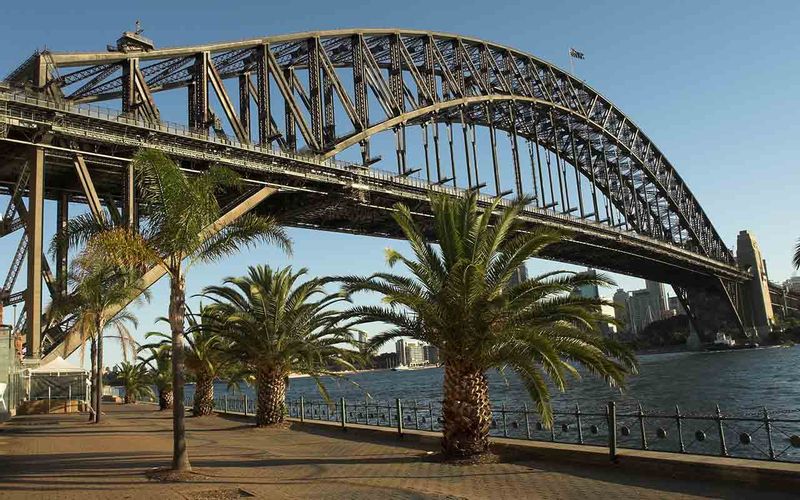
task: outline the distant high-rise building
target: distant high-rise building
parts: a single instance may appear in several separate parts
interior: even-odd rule
[[[651,301],[650,308],[653,315],[653,321],[660,319],[664,316],[664,312],[668,309],[668,304],[665,286],[661,283],[648,280],[645,280],[646,290],[649,292]]]
[[[611,337],[615,335],[619,330],[618,326],[612,323],[606,322],[600,322],[598,325],[600,330],[603,335],[607,337]],[[613,305],[602,304],[601,307],[601,313],[607,316],[615,318],[615,309]]]
[[[507,286],[509,288],[516,286],[524,282],[528,279],[528,274],[527,269],[524,263],[523,263],[515,270],[510,279]]]
[[[583,297],[588,298],[600,298],[599,286],[595,284],[585,285],[578,287],[572,292]],[[593,277],[597,277],[597,271],[590,268],[581,274],[587,275]]]
[[[367,337],[367,333],[362,331],[360,331],[358,335],[359,341],[359,343],[364,344],[366,343],[368,339]]]
[[[792,276],[784,282],[784,286],[791,292],[800,293],[800,276]]]
[[[422,344],[410,342],[406,344],[406,358],[408,366],[419,366],[425,364],[425,354],[424,349]]]
[[[670,296],[668,300],[669,309],[675,310],[677,315],[682,315],[687,314],[681,302],[677,296]]]
[[[396,341],[396,351],[399,364],[407,366],[418,366],[425,363],[425,354],[422,344],[414,342],[410,342],[404,339],[400,339]]]
[[[424,356],[426,364],[439,364],[439,351],[437,347],[430,345],[424,345]]]
[[[630,330],[630,321],[628,309],[629,309],[629,293],[620,287],[613,296],[613,301],[615,305],[614,318],[623,325],[620,327],[623,331]]]
[[[653,309],[653,300],[648,290],[636,290],[631,293],[628,302],[628,307],[630,322],[630,328],[633,333],[638,334],[648,325],[656,319]]]
[[[408,366],[406,350],[407,342],[405,339],[398,339],[395,344],[396,346],[396,351],[398,364]]]

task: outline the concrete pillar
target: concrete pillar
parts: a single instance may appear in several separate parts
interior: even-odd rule
[[[27,324],[26,338],[28,357],[36,360],[40,360],[42,305],[43,229],[44,203],[44,148],[34,147],[31,154],[31,173],[29,179],[29,203],[26,229],[28,236],[27,279],[26,301],[25,301]]]
[[[703,344],[697,331],[694,326],[693,322],[689,320],[689,335],[686,342],[687,349],[691,351],[699,351],[703,349]]]
[[[742,286],[743,295],[742,306],[743,321],[746,328],[754,328],[760,338],[770,333],[774,320],[773,309],[769,292],[765,262],[755,238],[749,231],[743,230],[737,236],[737,259],[740,267],[751,272],[753,277]]]

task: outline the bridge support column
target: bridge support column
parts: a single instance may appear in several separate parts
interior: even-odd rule
[[[755,330],[759,337],[763,337],[769,334],[774,323],[774,316],[772,304],[769,292],[766,264],[763,258],[755,237],[749,231],[741,230],[737,238],[737,259],[740,267],[752,272],[752,278],[742,285],[743,296],[742,305],[742,315],[746,326]]]
[[[690,320],[689,323],[689,336],[687,337],[686,344],[688,350],[694,351],[698,351],[702,349],[702,341],[699,334],[694,325],[694,322]]]
[[[27,277],[27,289],[25,302],[27,322],[26,338],[27,348],[27,357],[36,360],[40,359],[42,308],[43,232],[44,190],[44,171],[45,155],[44,148],[34,147],[32,151],[30,160],[31,172],[29,180],[29,207],[26,224],[26,231],[28,236]]]

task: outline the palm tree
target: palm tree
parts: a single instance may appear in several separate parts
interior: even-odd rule
[[[186,343],[184,347],[185,361],[185,366],[193,376],[195,381],[195,389],[193,401],[193,416],[205,416],[213,413],[214,403],[214,381],[225,369],[230,362],[230,358],[224,354],[224,340],[219,331],[214,325],[214,318],[208,314],[208,310],[201,305],[199,314],[188,314],[189,327],[186,332]],[[149,332],[146,337],[162,338],[161,346],[170,343],[170,336],[160,332]]]
[[[124,360],[116,369],[118,375],[118,379],[124,388],[125,392],[124,403],[127,404],[135,403],[140,399],[144,397],[153,397],[153,393],[151,385],[151,381],[146,364],[142,363],[133,364]]]
[[[106,259],[121,265],[133,265],[142,270],[150,266],[161,265],[170,279],[169,320],[172,338],[173,391],[177,404],[173,404],[173,471],[191,471],[186,443],[185,428],[184,387],[184,357],[185,285],[186,273],[194,263],[215,261],[258,242],[274,243],[288,252],[291,246],[288,236],[274,218],[248,213],[215,232],[208,232],[223,213],[216,195],[221,190],[241,188],[241,182],[233,172],[225,168],[214,166],[204,172],[191,177],[185,175],[171,159],[159,151],[143,149],[139,151],[132,160],[137,186],[137,199],[140,203],[140,232],[135,232],[130,228],[98,224],[90,215],[71,220],[67,228],[72,244],[88,243],[102,250]]]
[[[172,370],[170,350],[170,344],[153,347],[151,346],[141,346],[140,352],[145,349],[149,352],[149,356],[145,357],[140,356],[140,360],[150,368],[150,378],[158,391],[159,406],[159,410],[171,409],[174,402],[174,397],[172,385]]]
[[[408,258],[396,251],[387,248],[387,260],[390,266],[401,263],[409,270],[410,277],[381,272],[367,277],[343,277],[346,292],[370,291],[382,294],[385,305],[355,307],[342,314],[357,323],[384,322],[393,328],[372,338],[371,343],[376,347],[401,337],[412,337],[437,347],[445,369],[443,403],[443,452],[449,458],[467,458],[487,452],[491,413],[486,373],[491,368],[511,368],[521,379],[538,408],[544,424],[553,425],[547,378],[559,390],[564,391],[567,375],[578,376],[577,364],[602,377],[611,385],[622,385],[626,374],[635,370],[635,359],[627,349],[597,333],[599,320],[614,321],[600,314],[601,300],[581,297],[570,293],[577,287],[590,284],[607,285],[612,281],[602,276],[593,277],[586,273],[551,272],[516,284],[511,281],[516,270],[545,247],[564,238],[563,234],[547,229],[521,230],[520,214],[527,200],[520,200],[502,211],[499,199],[479,211],[475,194],[461,199],[431,195],[433,237],[440,244],[438,249],[428,242],[406,206],[397,204],[393,217],[412,247],[414,258]]]
[[[131,296],[138,296],[137,303],[149,299],[149,294],[138,285],[138,275],[129,269],[117,268],[107,265],[90,250],[86,249],[74,259],[67,281],[72,286],[73,292],[56,296],[47,313],[51,319],[62,318],[68,314],[73,314],[77,318],[72,330],[80,337],[83,345],[89,338],[91,342],[92,406],[94,411],[89,417],[96,423],[101,421],[103,349],[105,336],[118,339],[122,345],[123,356],[126,360],[129,350],[135,356],[135,343],[127,325],[138,326],[135,316],[127,310],[113,307],[129,302]],[[107,330],[115,331],[117,335],[106,335]]]
[[[797,245],[796,243],[795,252],[793,258],[793,265],[794,265],[796,269],[800,269],[800,240],[799,238]]]
[[[325,375],[337,376],[334,367],[354,368],[352,362],[358,354],[339,346],[353,343],[351,331],[338,323],[338,312],[330,307],[348,299],[340,293],[327,294],[324,289],[324,280],[316,279],[298,282],[308,272],[305,268],[295,273],[290,266],[276,271],[267,266],[250,266],[245,277],[227,278],[222,286],[209,286],[203,294],[214,302],[209,308],[219,322],[222,334],[230,342],[227,351],[232,358],[239,361],[243,370],[255,377],[257,388],[256,426],[267,426],[284,421],[287,381],[290,373],[308,374],[314,379],[326,400],[328,395],[319,377]]]

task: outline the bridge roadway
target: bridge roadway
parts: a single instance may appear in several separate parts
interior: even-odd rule
[[[400,236],[390,218],[391,208],[397,202],[406,203],[425,220],[428,211],[426,201],[428,190],[462,196],[466,191],[356,165],[307,155],[284,152],[195,132],[183,126],[162,122],[155,123],[121,116],[115,111],[53,102],[0,87],[0,122],[7,122],[6,137],[0,137],[0,183],[10,193],[33,144],[45,147],[48,180],[45,189],[46,198],[54,198],[62,191],[70,192],[73,201],[81,201],[82,191],[73,172],[74,153],[82,154],[91,172],[98,192],[118,201],[124,197],[125,164],[138,147],[158,149],[180,160],[187,170],[204,168],[207,164],[218,163],[234,169],[251,184],[277,186],[280,193],[264,201],[258,209],[276,214],[289,226],[393,238]],[[548,226],[570,231],[573,235],[563,243],[549,248],[543,256],[554,260],[593,267],[691,288],[711,286],[718,278],[741,283],[750,278],[748,273],[734,266],[641,234],[550,210],[529,206],[523,216],[529,227]],[[492,197],[481,195],[481,202],[489,202]]]

